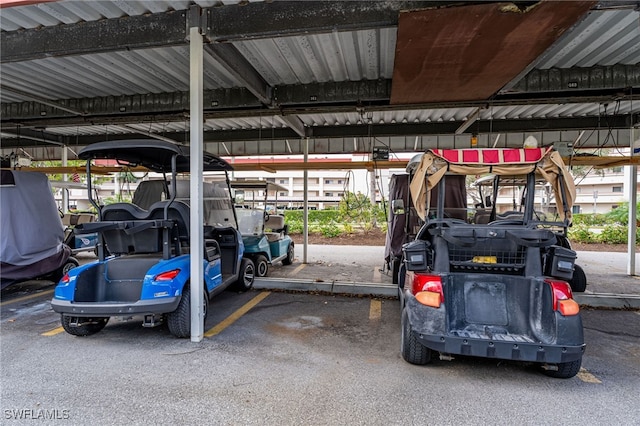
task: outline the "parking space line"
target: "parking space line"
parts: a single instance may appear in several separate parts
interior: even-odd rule
[[[28,295],[9,300],[1,302],[0,306],[4,306],[10,304],[16,303],[35,298],[45,295],[48,295],[53,294],[54,290],[47,290],[45,291]]]
[[[43,336],[47,336],[48,337],[56,335],[64,331],[64,328],[61,326],[51,330],[40,334]]]
[[[259,294],[252,299],[247,303],[233,313],[208,331],[204,333],[204,337],[210,337],[214,336],[218,334],[237,320],[243,315],[247,313],[251,309],[272,293],[270,292],[266,291]]]
[[[306,264],[302,263],[304,264],[301,264],[290,273],[289,275],[297,275],[300,271],[306,267]]]
[[[381,273],[379,267],[375,267],[374,270],[373,277],[373,281],[376,282],[380,282],[381,280]]]
[[[598,384],[603,383],[592,374],[582,367],[578,373],[577,372],[577,377],[584,382],[589,383]]]
[[[370,303],[369,320],[379,320],[381,317],[381,302],[380,300],[372,299]]]

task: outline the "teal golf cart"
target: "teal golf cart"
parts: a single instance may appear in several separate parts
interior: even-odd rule
[[[260,180],[237,180],[231,182],[231,188],[235,190],[236,212],[238,223],[238,229],[241,233],[245,248],[244,256],[254,261],[256,276],[263,277],[267,275],[269,266],[281,261],[283,265],[290,265],[294,259],[294,243],[288,234],[288,227],[285,223],[284,215],[277,213],[277,197],[279,192],[288,191],[285,187],[268,181]]]

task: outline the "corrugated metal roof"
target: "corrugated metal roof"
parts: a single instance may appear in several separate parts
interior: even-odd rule
[[[2,69],[2,78],[3,84],[21,91],[49,99],[79,98],[90,97],[183,91],[189,91],[189,51],[188,46],[145,49],[78,56],[56,57],[3,64]],[[237,87],[241,83],[209,56],[205,55],[204,68],[204,89],[213,89],[223,87]],[[19,101],[15,97],[11,99],[3,97],[2,102]]]
[[[385,28],[350,32],[335,32],[323,34],[244,41],[234,44],[270,85],[291,84],[306,84],[316,82],[374,80],[380,78],[391,78],[393,73],[394,58],[397,28]]]
[[[537,64],[536,68],[547,69],[555,67],[560,68],[602,66],[608,66],[618,64],[631,65],[640,63],[640,11],[628,9],[622,10],[605,10],[593,11],[561,40],[544,54],[544,60]]]

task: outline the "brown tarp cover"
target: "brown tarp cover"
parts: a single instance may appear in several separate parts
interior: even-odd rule
[[[423,156],[410,185],[411,195],[418,214],[423,220],[427,217],[430,193],[446,173],[461,175],[482,175],[490,173],[497,175],[525,175],[533,171],[549,183],[553,189],[560,218],[565,220],[565,209],[561,207],[565,204],[567,212],[566,219],[571,220],[571,209],[576,196],[574,181],[558,152],[550,147],[545,148],[493,149],[428,150]],[[564,187],[561,191],[561,185],[564,181]]]

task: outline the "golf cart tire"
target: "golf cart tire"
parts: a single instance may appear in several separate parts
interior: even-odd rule
[[[582,358],[574,361],[556,364],[558,370],[545,370],[544,374],[550,377],[566,379],[574,377],[580,370],[581,366]]]
[[[283,265],[290,265],[293,263],[295,255],[294,243],[292,241],[289,246],[287,251],[287,255],[282,261]]]
[[[425,365],[431,362],[432,355],[432,351],[419,342],[415,332],[412,328],[407,315],[406,310],[403,310],[401,323],[402,325],[401,350],[403,359],[408,362],[415,365]]]
[[[255,275],[256,269],[254,264],[252,260],[247,258],[243,258],[241,264],[238,279],[235,283],[233,287],[236,291],[242,292],[249,291],[253,286]]]
[[[167,325],[170,333],[177,338],[186,338],[191,336],[191,310],[190,289],[186,288],[182,291],[182,296],[176,310],[167,314]],[[206,292],[203,292],[203,304],[204,316],[203,323],[206,319],[208,310],[208,296]]]
[[[264,255],[257,255],[254,260],[255,264],[255,276],[260,277],[264,277],[268,274],[269,263],[267,259]]]
[[[569,282],[571,288],[573,292],[585,292],[587,285],[587,278],[585,273],[583,269],[578,265],[574,265],[573,277]]]
[[[106,325],[109,320],[109,317],[86,318],[82,318],[89,323],[83,325],[75,326],[71,325],[73,317],[61,313],[61,323],[64,330],[69,334],[76,336],[87,336],[95,334],[102,330]]]
[[[65,262],[60,268],[56,270],[53,276],[54,281],[57,282],[70,270],[78,266],[79,266],[79,264],[78,260],[73,257],[69,257]]]

